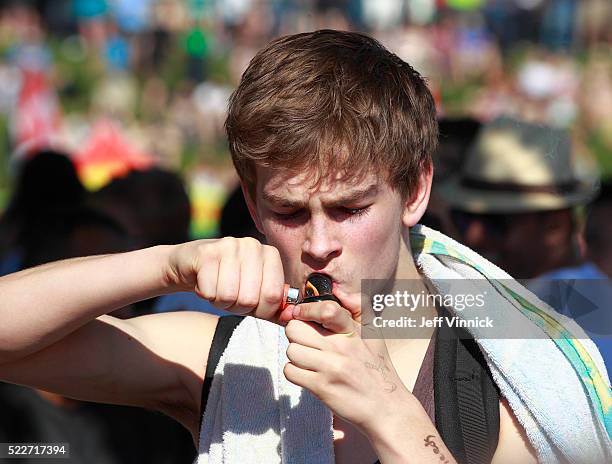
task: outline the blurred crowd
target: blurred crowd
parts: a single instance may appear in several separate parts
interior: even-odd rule
[[[216,184],[201,172],[222,180],[219,189],[226,193],[233,182],[223,132],[226,101],[253,54],[274,36],[320,28],[355,29],[370,33],[428,78],[442,116],[471,116],[483,122],[502,114],[511,114],[561,127],[570,127],[581,150],[596,156],[609,172],[612,167],[604,154],[612,148],[612,59],[610,53],[612,6],[608,0],[382,0],[235,0],[231,1],[175,0],[40,0],[36,1],[5,1],[0,11],[0,116],[2,151],[8,156],[21,142],[51,138],[63,144],[70,152],[87,157],[86,143],[115,129],[116,149],[139,157],[137,164],[152,163],[180,172],[189,181]],[[83,170],[87,185],[98,189],[118,171],[116,159],[106,153],[104,168]],[[2,173],[0,188],[6,190],[8,173]],[[212,228],[195,232],[214,233]]]
[[[350,29],[368,32],[427,77],[440,117],[440,146],[435,158],[435,179],[431,202],[423,222],[460,240],[518,278],[535,279],[530,285],[543,299],[550,295],[549,279],[606,279],[612,275],[612,247],[608,244],[612,223],[612,52],[612,3],[608,0],[100,0],[4,1],[0,8],[0,275],[63,258],[123,251],[211,236],[254,236],[263,240],[251,221],[228,154],[223,128],[228,98],[254,53],[275,36],[323,28]],[[162,415],[120,406],[88,404],[15,385],[0,384],[0,442],[70,442],[75,462],[191,462],[196,453],[187,430]],[[191,293],[182,293],[136,304],[112,314],[122,318],[173,310],[217,311]],[[598,343],[607,364],[611,358],[612,319],[600,311],[574,315],[560,306],[555,308],[576,319]]]

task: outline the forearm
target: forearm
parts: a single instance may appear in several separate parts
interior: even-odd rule
[[[161,294],[166,292],[165,264],[170,247],[160,246],[126,253],[79,258],[52,263],[5,276],[0,279],[0,362],[17,359],[49,346],[95,318],[131,303]]]
[[[415,397],[403,404],[398,405],[394,408],[395,414],[387,416],[380,416],[373,427],[367,432],[369,438],[382,464],[418,464],[425,463],[456,464],[455,460],[443,442],[436,428]]]

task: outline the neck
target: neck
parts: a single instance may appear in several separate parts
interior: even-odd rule
[[[576,251],[577,245],[573,243],[556,248],[558,249],[558,251],[554,249],[549,250],[548,255],[548,259],[542,261],[540,268],[531,273],[525,270],[522,274],[526,275],[526,278],[536,278],[541,275],[552,271],[564,268],[575,267],[581,265],[585,262],[583,257],[580,256],[580,252]]]
[[[388,294],[395,295],[398,293],[403,294],[407,291],[414,294],[422,294],[426,295],[431,293],[428,288],[422,276],[417,269],[411,249],[409,232],[408,228],[404,228],[400,242],[400,246],[398,262],[394,279],[388,287]],[[385,342],[391,355],[395,352],[417,345],[421,345],[425,342],[428,344],[433,333],[434,329],[418,329],[417,333],[414,329],[407,328],[399,331],[394,331],[395,338],[386,338]],[[393,313],[393,318],[404,316],[415,317],[420,321],[422,317],[427,319],[431,319],[437,316],[436,308],[430,307],[418,306],[412,310],[405,308],[398,308],[390,309]],[[417,338],[410,336],[418,334]]]

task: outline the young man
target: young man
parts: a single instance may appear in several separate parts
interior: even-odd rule
[[[371,463],[452,462],[465,459],[475,440],[445,432],[453,441],[451,454],[434,423],[456,431],[464,425],[437,406],[445,401],[442,381],[432,386],[430,338],[389,340],[363,338],[361,321],[370,315],[361,305],[360,286],[362,279],[379,279],[376,291],[392,293],[399,279],[414,279],[423,292],[429,288],[422,272],[436,267],[425,255],[433,237],[425,235],[417,258],[410,233],[426,209],[432,180],[431,158],[437,136],[434,102],[423,80],[411,67],[366,36],[348,32],[321,31],[280,38],[254,57],[230,103],[227,130],[232,154],[253,219],[269,245],[250,239],[203,240],[174,246],[160,246],[123,254],[76,259],[29,270],[0,279],[0,378],[86,400],[134,405],[163,411],[190,429],[203,462],[305,462]],[[548,439],[539,429],[567,431],[563,423],[540,424],[538,414],[522,403],[525,398],[510,396],[515,408],[497,396],[479,427],[494,430],[493,462],[536,462],[536,448],[542,462],[551,462],[558,443],[564,443],[557,456],[575,458],[580,449],[565,439]],[[221,308],[250,315],[229,331],[215,316],[189,312],[161,314],[120,321],[104,314],[137,300],[181,290],[191,290]],[[290,306],[279,314],[284,281],[302,289],[307,276],[314,271],[330,275],[339,305],[329,301]],[[597,458],[608,450],[595,412],[591,413],[578,376],[565,384],[567,406],[594,417],[580,417],[596,431],[596,438],[579,433],[575,441],[585,440]],[[507,386],[503,376],[515,373],[490,359],[499,385]],[[486,373],[478,365],[471,375]]]

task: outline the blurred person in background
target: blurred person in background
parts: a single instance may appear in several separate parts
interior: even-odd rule
[[[585,236],[587,247],[587,254],[590,261],[596,265],[598,269],[610,278],[612,277],[612,181],[608,180],[602,184],[598,197],[590,204],[586,223]]]
[[[443,184],[460,171],[468,150],[480,130],[481,124],[478,120],[469,117],[459,118],[446,117],[439,119],[439,140],[437,149],[433,159],[435,173],[428,208],[420,223],[452,236],[457,236],[450,215],[448,204],[440,195],[439,190]]]
[[[181,426],[166,416],[150,411],[122,406],[84,402],[46,391],[17,385],[0,383],[0,442],[31,443],[63,442],[70,444],[70,460],[80,464],[112,464],[141,462],[167,464],[187,464],[192,462],[195,452],[188,432]],[[46,210],[39,215],[32,229],[23,231],[23,267],[28,268],[55,261],[81,256],[88,256],[122,252],[131,248],[126,232],[119,223],[112,218],[86,205],[63,205]],[[110,313],[115,317],[126,319],[136,316],[133,304]],[[91,349],[110,349],[110,347],[95,347]],[[36,458],[32,463],[39,462]]]
[[[238,185],[232,189],[230,194],[226,200],[221,212],[220,225],[220,237],[228,236],[237,237],[252,237],[257,239],[263,243],[266,237],[258,230],[249,213],[248,207],[241,187]]]
[[[439,191],[452,210],[451,214],[460,239],[517,278],[525,279],[534,278],[556,269],[582,266],[584,259],[582,245],[583,241],[574,207],[586,205],[597,192],[597,181],[592,178],[580,178],[572,157],[569,138],[564,131],[503,116],[484,126],[470,149],[461,171],[443,186]]]
[[[37,230],[44,234],[44,226],[43,217],[51,210],[74,208],[83,203],[86,196],[86,192],[79,179],[74,165],[66,152],[43,149],[24,154],[23,160],[16,162],[17,173],[12,195],[6,208],[0,220],[0,275],[17,271],[23,268],[23,256],[25,244],[29,233]]]
[[[597,344],[606,363],[612,362],[612,312],[605,307],[612,297],[605,275],[587,257],[580,211],[597,193],[597,179],[579,171],[579,166],[572,155],[570,138],[565,131],[504,117],[493,121],[484,127],[471,148],[460,174],[444,185],[442,195],[451,208],[451,216],[460,240],[488,258],[515,278],[531,280],[526,283],[528,288],[558,311],[575,319]],[[569,291],[587,296],[595,306],[571,302]],[[588,320],[582,314],[588,309]]]
[[[189,227],[191,215],[189,198],[180,177],[174,173],[160,168],[152,168],[144,170],[132,170],[125,176],[115,179],[92,195],[92,203],[119,222],[133,239],[135,248],[182,243],[189,239]]]

